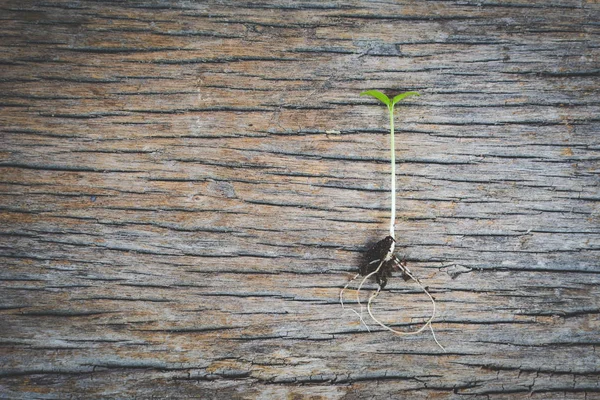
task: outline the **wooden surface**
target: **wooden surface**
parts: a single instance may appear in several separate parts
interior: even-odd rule
[[[600,269],[599,116],[600,6],[597,1],[273,1],[124,1],[2,1],[0,8],[0,399],[124,398],[291,399],[433,398],[438,399],[600,399]],[[434,328],[447,353],[436,347],[430,333],[399,338],[371,323],[371,334],[337,303],[339,290],[358,270],[364,250],[387,234],[390,198],[386,108],[357,94],[366,89],[379,89],[389,94],[417,89],[423,96],[408,99],[397,108],[398,252],[437,298],[439,309]],[[374,308],[381,318],[399,329],[412,329],[429,315],[430,303],[415,285],[393,277]]]

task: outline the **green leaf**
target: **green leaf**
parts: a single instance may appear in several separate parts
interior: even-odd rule
[[[388,107],[392,104],[391,103],[390,99],[384,94],[376,90],[368,90],[370,91],[365,91],[361,93],[360,92],[360,96],[370,96],[375,98],[379,100],[383,103],[387,105]]]
[[[392,106],[396,104],[398,102],[402,100],[407,97],[412,96],[419,96],[421,95],[417,92],[413,91],[409,91],[397,95],[392,99],[391,104]]]

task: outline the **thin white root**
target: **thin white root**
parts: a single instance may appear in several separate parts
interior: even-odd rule
[[[445,348],[440,344],[436,337],[434,330],[432,326],[432,322],[435,317],[436,311],[436,305],[435,300],[429,292],[413,274],[407,268],[403,266],[396,260],[396,261],[404,273],[417,283],[417,284],[429,298],[432,303],[432,316],[424,323],[422,327],[415,331],[405,332],[396,330],[384,324],[373,315],[371,308],[372,301],[377,297],[381,290],[381,285],[379,285],[377,290],[369,297],[367,304],[367,310],[372,319],[378,324],[384,328],[396,334],[405,336],[418,334],[428,328],[431,330],[433,338],[437,345],[445,352],[447,352]],[[386,261],[385,259],[372,261],[370,264],[372,264],[379,261],[379,265],[375,270],[364,277],[358,286],[356,295],[357,303],[360,307],[360,313],[353,309],[349,309],[356,314],[361,322],[369,332],[372,332],[362,317],[363,313],[364,307],[360,300],[360,291],[367,280],[378,272]],[[340,291],[340,303],[343,309],[346,309],[343,300],[343,294],[350,284],[360,276],[360,274],[356,274]]]
[[[362,316],[364,308],[360,300],[359,294],[362,287],[368,278],[377,273],[380,269],[386,260],[384,259],[385,260],[381,260],[376,270],[366,275],[359,285],[358,287],[356,296],[357,302],[360,307],[360,315]]]
[[[340,299],[340,303],[343,309],[345,309],[345,307],[343,301],[343,294],[344,292],[353,281],[360,276],[360,274],[356,274],[351,280],[347,282],[347,283],[340,292],[340,296],[339,294]]]
[[[368,265],[373,264],[380,261],[378,268],[373,272],[367,275],[362,281],[357,290],[356,298],[357,302],[360,307],[360,313],[353,309],[350,310],[355,313],[359,318],[361,322],[370,333],[371,331],[366,323],[363,318],[363,314],[364,308],[361,302],[359,297],[362,286],[367,279],[371,276],[379,271],[385,260],[378,260],[380,259],[371,261]],[[344,310],[345,308],[343,301],[343,293],[354,280],[360,276],[360,273],[354,276],[344,287],[340,292],[340,302]]]
[[[426,322],[426,325],[428,325],[432,333],[434,340],[439,347],[445,352],[447,352],[445,348],[440,344],[435,335],[435,333],[432,326],[432,322],[435,316],[436,309],[436,305],[435,300],[428,290],[423,286],[419,280],[415,277],[406,269],[406,271],[407,275],[413,279],[418,285],[426,294],[430,299],[432,302],[433,307],[432,314],[431,318]]]
[[[343,294],[344,292],[353,281],[360,276],[360,274],[356,274],[351,280],[347,282],[347,283],[344,287],[340,292],[340,303],[343,309],[345,310],[346,308],[343,301]],[[362,316],[362,311],[360,315],[356,310],[352,309],[349,310],[353,312],[359,317],[359,319],[362,325],[364,325],[368,332],[372,332],[368,326],[364,320]]]
[[[433,308],[431,317],[426,321],[422,327],[415,331],[407,332],[399,331],[392,328],[384,324],[375,318],[371,310],[371,304],[373,300],[377,297],[381,290],[381,286],[379,286],[376,292],[370,296],[367,305],[367,309],[369,314],[374,321],[381,326],[386,329],[396,334],[406,336],[410,335],[414,335],[420,333],[429,327],[432,333],[434,340],[439,347],[446,353],[446,349],[440,344],[435,335],[433,328],[431,324],[435,316],[436,310],[436,304],[434,299],[427,289],[421,284],[419,280],[410,273],[407,268],[403,268],[405,273],[418,284],[421,289],[425,292],[432,302]]]
[[[352,309],[349,309],[357,315],[362,325],[364,325],[368,332],[372,332],[371,331],[369,327],[364,320],[361,314],[359,314],[356,310]]]
[[[430,331],[431,329],[432,336],[437,345],[446,353],[447,353],[446,349],[441,345],[437,339],[431,323],[429,323]]]

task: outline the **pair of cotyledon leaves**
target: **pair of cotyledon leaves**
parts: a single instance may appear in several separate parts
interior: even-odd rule
[[[369,90],[361,93],[360,92],[360,96],[370,96],[375,98],[379,100],[383,103],[387,105],[390,110],[392,110],[395,104],[400,101],[407,97],[412,96],[420,96],[419,92],[411,91],[405,92],[397,95],[391,99],[384,94],[376,90]]]

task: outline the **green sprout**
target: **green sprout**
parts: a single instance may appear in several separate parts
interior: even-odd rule
[[[360,308],[360,312],[350,308],[359,318],[360,322],[370,331],[369,327],[363,319],[363,313],[364,307],[360,299],[360,292],[365,283],[371,276],[375,276],[378,286],[377,290],[370,295],[367,302],[367,310],[372,319],[380,326],[398,335],[404,336],[418,334],[428,328],[431,330],[435,343],[445,352],[445,348],[440,344],[435,335],[432,324],[436,313],[436,303],[434,298],[428,290],[408,268],[406,263],[401,261],[394,255],[395,245],[396,193],[395,141],[394,122],[394,105],[409,96],[420,96],[418,92],[410,91],[399,94],[391,99],[384,94],[376,90],[369,90],[361,93],[360,96],[370,96],[376,98],[388,107],[390,123],[390,142],[391,182],[391,213],[389,231],[389,236],[375,244],[367,253],[367,263],[360,267],[359,272],[340,290],[340,304],[345,310],[344,301],[344,292],[355,279],[363,277],[356,291],[356,303]],[[432,314],[419,329],[412,331],[401,331],[390,327],[375,317],[372,310],[373,301],[387,284],[387,278],[392,276],[392,270],[400,271],[404,280],[412,280],[419,286],[432,302]]]
[[[376,90],[369,90],[361,93],[360,96],[370,96],[376,98],[388,107],[390,123],[390,145],[391,153],[390,157],[391,163],[391,205],[390,230],[390,236],[395,239],[396,199],[396,177],[395,154],[394,115],[394,108],[395,104],[409,96],[420,96],[419,92],[411,91],[405,92],[397,95],[390,100],[390,98],[384,94]]]

